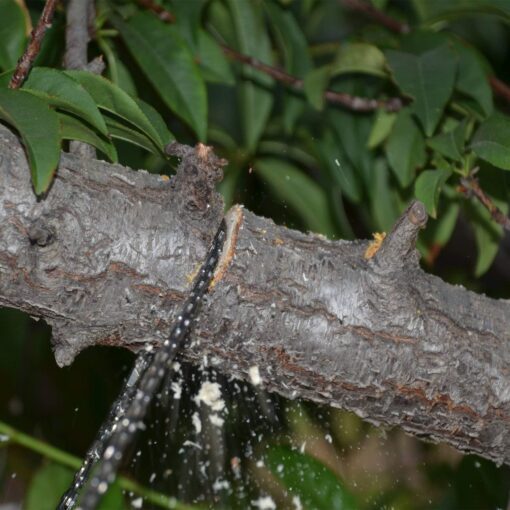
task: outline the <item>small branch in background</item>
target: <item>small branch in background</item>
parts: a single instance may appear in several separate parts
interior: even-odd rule
[[[489,82],[494,93],[503,99],[510,103],[510,86],[505,83],[494,76],[489,76]]]
[[[21,87],[27,77],[34,62],[40,51],[41,46],[46,30],[51,26],[56,5],[58,0],[46,0],[41,16],[36,26],[31,33],[29,42],[25,51],[19,60],[9,84],[9,88],[14,89]]]
[[[66,18],[67,18],[66,27],[66,48],[64,58],[64,65],[66,69],[84,69],[88,62],[88,54],[87,49],[90,39],[89,24],[90,8],[91,0],[70,0],[68,4]]]
[[[359,97],[344,93],[327,90],[323,94],[327,101],[334,104],[339,104],[353,111],[366,112],[372,111],[383,108],[391,112],[399,111],[403,105],[403,100],[397,97],[386,100],[379,100]],[[240,53],[227,46],[222,45],[223,52],[229,57],[237,61],[248,65],[297,90],[302,90],[304,86],[303,80],[289,74],[278,68],[267,65],[252,57]]]
[[[407,23],[399,21],[383,12],[364,0],[340,0],[341,4],[350,10],[359,12],[370,18],[391,31],[398,34],[405,34],[410,32],[410,28]]]
[[[88,56],[88,44],[91,39],[91,29],[95,15],[95,8],[93,0],[69,0],[66,15],[66,47],[64,57],[64,65],[66,69],[89,69]],[[71,141],[69,151],[74,154],[87,158],[95,158],[96,152],[94,148],[86,143],[75,141]],[[93,66],[93,68],[101,72],[104,68],[104,66]]]
[[[403,99],[396,97],[385,100],[379,100],[359,97],[344,93],[327,90],[324,94],[325,99],[332,104],[339,104],[350,110],[361,112],[368,112],[383,108],[389,112],[394,112],[400,110],[404,104]],[[221,45],[225,55],[232,59],[245,64],[270,76],[274,79],[297,90],[303,90],[304,82],[302,79],[295,77],[280,69],[266,64],[250,56],[241,53],[225,45]],[[154,2],[153,0],[137,0],[138,4],[142,7],[151,11],[161,19],[167,23],[171,23],[175,22],[175,16],[170,12]]]
[[[159,17],[163,21],[167,23],[175,23],[175,16],[169,11],[162,6],[158,4],[152,0],[137,0],[139,5],[144,8],[151,11]]]
[[[391,31],[398,34],[410,33],[410,28],[408,24],[395,19],[376,8],[364,0],[339,0],[346,8],[362,13],[373,20],[377,22]],[[505,83],[494,76],[489,76],[488,80],[493,92],[498,96],[510,104],[510,86]]]
[[[475,169],[468,178],[461,178],[459,190],[467,196],[475,196],[478,200],[489,212],[494,221],[501,225],[505,230],[510,231],[510,218],[497,207],[492,200],[483,190],[480,186],[477,179],[474,177]]]

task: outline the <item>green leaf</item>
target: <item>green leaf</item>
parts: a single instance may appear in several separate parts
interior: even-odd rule
[[[325,101],[324,93],[330,81],[330,66],[325,66],[313,70],[308,73],[307,74],[304,79],[303,89],[306,97],[310,104],[316,109],[320,111],[323,109]]]
[[[250,153],[254,151],[265,128],[273,103],[273,94],[271,90],[273,83],[273,79],[263,73],[245,65],[242,70],[244,79],[239,88],[242,108],[242,122],[245,144]],[[235,31],[237,47],[241,53],[251,56],[268,65],[272,65],[272,52],[270,40],[261,15],[261,10],[252,2],[233,0],[228,0],[227,5],[231,14]]]
[[[405,188],[413,182],[416,170],[424,164],[426,160],[425,145],[423,137],[408,111],[404,108],[398,115],[392,132],[386,143],[386,154],[391,167],[401,186]]]
[[[381,50],[373,45],[365,43],[347,43],[340,46],[334,61],[331,66],[331,75],[333,76],[350,73],[360,73],[373,75],[381,77],[387,77],[388,73],[386,67],[386,60],[385,56]]]
[[[228,167],[224,169],[224,177],[222,181],[217,185],[217,190],[223,197],[225,210],[228,210],[234,203],[236,192],[237,187],[242,173],[240,168],[233,165],[230,163]]]
[[[284,57],[284,67],[287,72],[299,78],[303,78],[308,71],[312,68],[312,61],[309,52],[308,44],[304,33],[291,11],[283,9],[272,1],[265,1],[264,6],[267,11],[269,21],[275,34],[278,45]]]
[[[501,238],[503,234],[503,229],[492,217],[490,212],[476,199],[463,202],[464,208],[470,220],[470,223],[474,231],[478,254],[475,270],[475,276],[478,277],[485,273],[490,267],[498,251]],[[509,209],[508,198],[508,192],[506,182],[506,173],[503,171],[488,165],[483,165],[480,170],[477,176],[479,180],[480,186],[489,197],[496,207],[506,215]]]
[[[487,74],[481,62],[481,58],[473,48],[469,48],[458,43],[455,47],[456,52],[458,56],[458,71],[456,81],[456,89],[475,100],[479,105],[486,116],[490,115],[493,110],[493,97]]]
[[[385,52],[396,83],[405,94],[413,98],[412,111],[416,114],[428,136],[432,135],[442,115],[443,110],[451,96],[454,85],[457,66],[457,60],[455,55],[447,45],[443,45],[419,55],[390,50]]]
[[[483,123],[481,125],[473,137],[471,145],[472,150],[482,159],[499,168],[506,170],[510,170],[510,118],[502,114],[495,113]]]
[[[180,1],[172,3],[172,12],[175,16],[175,24],[178,28],[183,38],[191,48],[196,49],[198,43],[203,9],[206,4],[206,0],[194,0],[190,1]]]
[[[503,234],[503,228],[494,221],[487,209],[477,202],[472,202],[467,207],[471,225],[474,231],[478,254],[476,265],[474,271],[476,277],[482,276],[491,266],[496,256],[499,249],[499,244]]]
[[[98,510],[123,510],[127,508],[124,503],[124,492],[117,482],[114,482],[109,488],[107,492],[102,499],[98,506]],[[134,506],[130,506],[130,508],[134,508]]]
[[[118,162],[117,152],[112,142],[107,138],[101,136],[95,131],[73,116],[62,113],[58,114],[60,125],[60,134],[62,139],[73,140],[84,142],[95,147],[105,154],[111,162]]]
[[[200,140],[205,140],[207,125],[207,97],[205,84],[192,53],[180,34],[178,28],[164,23],[148,12],[142,12],[136,14],[125,23],[120,17],[114,17],[112,21],[121,34],[124,42],[149,81],[153,84],[160,96],[170,109],[191,126]]]
[[[30,166],[33,186],[36,194],[41,194],[47,190],[52,181],[60,159],[60,142],[59,123],[57,115],[44,101],[23,90],[0,89],[0,117],[15,128],[21,136],[23,144],[26,150]]]
[[[0,73],[0,88],[7,88],[15,69],[11,69]]]
[[[374,224],[373,229],[377,231],[389,232],[399,215],[398,202],[396,199],[396,192],[394,184],[392,185],[390,181],[390,173],[387,163],[384,158],[379,158],[374,162],[373,169],[373,185],[374,191],[371,195],[370,199],[370,209]]]
[[[25,499],[24,510],[55,510],[62,494],[67,490],[71,483],[74,475],[70,469],[54,463],[48,463],[38,470],[32,479]]]
[[[137,104],[136,101],[120,88],[108,80],[95,74],[85,71],[74,70],[65,72],[84,86],[95,101],[99,108],[116,115],[133,125],[152,141],[161,150],[163,150],[163,143],[157,131]]]
[[[276,3],[271,0],[265,0],[264,5],[268,15],[268,20],[274,33],[275,39],[281,54],[283,55],[283,62],[285,70],[290,74],[299,78],[303,78],[313,67],[312,60],[310,56],[307,40],[303,31],[291,10],[279,7]],[[286,134],[291,134],[296,121],[306,108],[306,103],[302,97],[297,97],[294,91],[287,90],[284,96],[283,121]]]
[[[25,13],[19,2],[12,0],[0,0],[0,68],[4,70],[10,69],[16,66],[17,61],[22,54],[26,44],[26,22]]]
[[[264,158],[256,160],[254,167],[257,175],[267,182],[272,191],[297,212],[303,221],[310,230],[321,233],[331,237],[335,235],[336,230],[331,215],[327,197],[323,189],[314,181],[299,169],[281,160],[270,158]]]
[[[466,126],[465,122],[461,122],[458,126],[444,133],[439,134],[427,140],[428,146],[442,155],[453,160],[458,161],[462,161],[462,156]]]
[[[214,83],[223,83],[229,85],[235,85],[235,80],[229,62],[220,46],[206,31],[201,29],[198,33],[197,60],[205,80]]]
[[[432,220],[428,223],[422,239],[425,238],[426,242],[429,247],[442,247],[449,241],[456,225],[460,208],[459,203],[448,197],[448,200],[443,201],[442,205],[439,206],[436,221]],[[445,195],[448,189],[448,185],[445,185]]]
[[[367,144],[368,149],[374,149],[388,137],[392,129],[397,118],[397,113],[387,112],[383,109],[379,109],[376,114]]]
[[[62,494],[67,490],[71,483],[73,478],[73,473],[70,469],[54,463],[48,463],[38,470],[32,479],[25,499],[24,510],[54,510],[57,506]],[[121,510],[125,509],[123,491],[117,483],[113,483],[102,499],[97,510]]]
[[[140,108],[152,125],[157,132],[162,143],[163,147],[172,141],[175,140],[175,136],[170,132],[165,122],[162,117],[156,109],[149,104],[142,100],[137,98],[134,98],[136,102]]]
[[[69,112],[74,114],[88,122],[96,129],[103,134],[107,134],[106,124],[92,97],[79,82],[62,72],[54,69],[40,67],[32,69],[28,78],[22,88],[44,99],[52,106]]]
[[[425,170],[420,174],[415,183],[415,195],[418,200],[422,201],[431,217],[436,218],[437,216],[437,209],[440,193],[443,186],[452,173],[450,169],[446,168],[439,168],[432,170]]]
[[[339,109],[328,109],[325,119],[327,119],[337,137],[337,142],[341,145],[343,152],[355,170],[355,174],[363,184],[366,192],[369,196],[374,193],[373,180],[373,165],[374,153],[367,148],[367,144],[373,122],[373,114],[360,114]],[[352,88],[348,93],[356,93]]]
[[[303,89],[305,96],[310,104],[317,110],[322,111],[325,103],[325,92],[329,84],[331,76],[330,71],[330,66],[329,65],[314,69],[307,73],[303,81]]]
[[[146,150],[155,154],[160,153],[160,148],[156,146],[145,136],[137,130],[130,127],[112,117],[108,116],[106,119],[108,130],[111,137],[117,139],[136,145]]]
[[[116,85],[118,86],[131,96],[137,96],[137,92],[136,87],[130,72],[119,57],[116,51],[112,40],[99,34],[97,38],[97,42],[101,51],[105,55],[107,67],[105,76]]]
[[[462,15],[485,14],[491,14],[499,16],[510,22],[510,5],[507,0],[443,0],[439,1],[421,0],[413,0],[413,3],[422,20],[425,20],[430,22],[453,18],[454,19],[458,18]]]
[[[362,187],[360,183],[359,177],[349,159],[345,153],[341,144],[331,130],[326,130],[323,136],[314,144],[314,148],[317,152],[323,166],[328,169],[332,178],[338,185],[342,193],[353,202],[358,203],[362,197]]]
[[[282,482],[291,495],[298,497],[302,506],[308,510],[355,510],[359,508],[354,499],[343,483],[333,472],[320,462],[311,456],[295,451],[288,447],[282,446],[275,446],[270,448],[266,455],[266,464],[274,476]]]

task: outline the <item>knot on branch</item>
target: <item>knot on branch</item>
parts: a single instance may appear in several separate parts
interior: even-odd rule
[[[28,231],[28,235],[31,245],[37,245],[43,247],[47,246],[53,243],[55,239],[55,234],[52,229],[48,226],[46,224],[43,220],[40,219],[35,221],[29,226]]]
[[[391,231],[386,237],[382,243],[381,247],[376,254],[373,260],[376,267],[385,272],[397,271],[409,264],[417,264],[419,259],[419,255],[416,249],[416,244],[418,233],[426,224],[428,217],[425,207],[420,201],[414,201],[408,207],[397,221]]]
[[[180,194],[186,208],[193,212],[205,212],[220,199],[215,190],[216,183],[221,181],[223,177],[222,167],[229,163],[224,159],[217,157],[214,153],[212,148],[199,142],[194,148],[176,142],[172,142],[166,146],[165,150],[167,154],[181,158],[181,162],[172,181],[172,186],[175,191]]]

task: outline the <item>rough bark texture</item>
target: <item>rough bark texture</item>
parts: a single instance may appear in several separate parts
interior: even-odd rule
[[[223,266],[184,357],[196,362],[205,356],[223,372],[246,379],[249,366],[259,365],[264,387],[291,398],[300,397],[350,410],[374,424],[397,425],[413,434],[475,452],[500,463],[510,463],[510,363],[510,301],[493,300],[446,283],[420,270],[413,242],[427,217],[419,203],[411,205],[372,259],[364,259],[367,242],[334,242],[317,235],[295,232],[237,207],[228,215],[231,224],[230,243]],[[45,319],[53,328],[53,343],[58,364],[68,364],[83,348],[96,343],[136,348],[146,342],[161,342],[168,333],[174,310],[182,301],[221,218],[223,204],[212,188],[222,163],[203,146],[181,151],[182,163],[176,178],[169,180],[144,172],[64,154],[56,180],[45,201],[37,202],[31,190],[25,154],[14,136],[3,128],[0,134],[0,303]]]
[[[64,56],[64,65],[66,69],[87,69],[98,74],[102,73],[104,69],[102,58],[96,59],[89,64],[88,59],[88,44],[91,40],[90,33],[94,28],[95,12],[95,7],[94,0],[69,0],[67,7],[66,22],[66,50]],[[75,141],[71,141],[69,148],[71,153],[80,156],[88,158],[96,158],[96,152],[94,147],[82,142]]]

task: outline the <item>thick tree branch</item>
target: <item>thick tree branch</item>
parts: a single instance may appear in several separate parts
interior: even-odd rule
[[[221,371],[247,380],[250,366],[259,365],[263,387],[291,398],[303,398],[353,411],[372,423],[401,426],[405,431],[510,464],[510,301],[493,300],[447,283],[420,270],[412,243],[426,218],[419,204],[414,204],[403,216],[373,259],[364,259],[367,242],[331,242],[320,236],[292,231],[237,207],[229,212],[229,237],[219,273],[184,358],[199,363],[205,356]],[[46,200],[38,203],[32,192],[25,154],[14,136],[3,127],[0,132],[0,303],[45,319],[53,328],[53,341],[57,362],[67,365],[79,351],[94,343],[136,348],[148,341],[159,344],[166,336],[174,313],[178,308],[222,216],[222,201],[211,188],[222,164],[207,148],[177,149],[183,159],[180,175],[169,181],[141,171],[135,172],[120,166],[63,155],[57,178]]]

